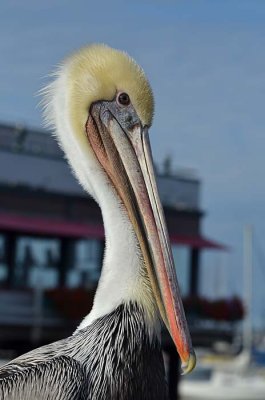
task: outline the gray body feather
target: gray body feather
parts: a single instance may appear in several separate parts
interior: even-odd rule
[[[155,334],[150,335],[144,321],[143,310],[134,303],[120,306],[110,314],[96,320],[89,326],[77,332],[68,338],[37,349],[18,358],[0,369],[0,400],[29,400],[33,399],[48,400],[110,400],[163,400],[167,398],[163,359],[159,342]]]

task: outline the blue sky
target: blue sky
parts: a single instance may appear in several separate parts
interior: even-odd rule
[[[220,294],[240,292],[242,260],[242,230],[245,223],[253,223],[259,248],[259,256],[256,260],[255,285],[255,306],[261,316],[265,313],[263,288],[265,264],[265,175],[265,137],[264,133],[265,119],[264,105],[265,93],[265,2],[261,0],[203,0],[164,1],[160,0],[95,2],[75,0],[37,2],[33,0],[16,1],[2,0],[0,7],[0,121],[20,122],[37,127],[41,125],[40,111],[37,107],[38,99],[35,94],[46,81],[46,76],[65,55],[84,44],[92,42],[104,42],[112,46],[126,50],[144,67],[153,87],[156,101],[156,110],[152,134],[154,158],[160,163],[168,153],[174,158],[174,167],[188,167],[196,170],[203,181],[202,194],[202,208],[208,212],[203,225],[205,234],[231,246],[232,251],[226,254],[210,254],[204,258],[203,291],[212,294],[216,291],[219,279],[226,280],[219,289]]]

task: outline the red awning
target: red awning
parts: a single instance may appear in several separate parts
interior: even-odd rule
[[[7,230],[19,232],[23,232],[25,234],[34,234],[54,236],[67,237],[89,237],[99,239],[104,239],[104,231],[103,227],[80,223],[63,220],[49,219],[39,218],[16,215],[4,214],[0,213],[0,230]]]
[[[33,234],[64,237],[85,237],[99,239],[104,239],[104,231],[103,226],[74,222],[63,220],[50,219],[10,214],[6,214],[0,213],[0,230],[16,231],[25,234]],[[173,244],[183,245],[195,248],[206,249],[217,249],[224,250],[226,247],[213,241],[200,236],[192,236],[170,235],[170,239]]]
[[[201,249],[215,249],[224,250],[228,248],[222,244],[216,242],[212,240],[210,240],[202,236],[190,236],[174,235],[170,235],[171,244],[172,243],[178,245],[183,245]]]

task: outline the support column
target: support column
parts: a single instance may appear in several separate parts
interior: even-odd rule
[[[15,267],[16,247],[16,235],[13,233],[7,233],[5,237],[5,249],[6,261],[8,268],[8,274],[6,284],[10,287],[14,285],[14,277]]]
[[[67,272],[72,266],[73,258],[74,240],[70,238],[62,238],[60,244],[60,258],[58,267],[59,273],[58,286],[63,287],[65,286],[66,282],[66,278]]]
[[[190,258],[190,287],[189,294],[194,296],[198,295],[199,283],[199,266],[200,250],[197,248],[193,248],[191,249]]]

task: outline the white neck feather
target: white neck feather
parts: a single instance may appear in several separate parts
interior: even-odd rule
[[[56,136],[66,155],[74,173],[85,190],[97,201],[101,208],[105,230],[106,246],[102,271],[92,310],[79,326],[78,330],[90,325],[94,320],[109,313],[121,304],[135,301],[145,309],[147,322],[157,329],[157,316],[152,291],[148,279],[144,273],[145,269],[139,245],[127,213],[123,206],[120,202],[115,190],[104,173],[89,146],[85,147],[80,145],[72,128],[68,117],[69,113],[68,107],[65,74],[61,74],[50,86],[47,91],[46,115],[47,123],[55,128]]]

